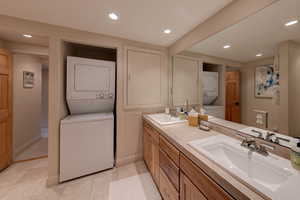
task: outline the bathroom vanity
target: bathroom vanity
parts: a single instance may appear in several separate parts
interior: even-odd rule
[[[230,128],[227,123],[222,126],[211,122],[212,130],[208,132],[200,130],[197,128],[188,126],[187,122],[179,122],[167,125],[161,125],[151,118],[151,115],[144,115],[143,120],[144,142],[144,160],[164,200],[175,200],[234,199],[291,199],[296,191],[296,185],[300,183],[300,177],[298,172],[291,167],[287,158],[289,154],[289,149],[277,144],[269,144],[263,141],[256,141],[274,147],[273,151],[267,156],[263,156],[253,152],[252,161],[247,163],[247,157],[242,155],[248,155],[248,149],[240,146],[241,133],[234,129],[233,123]],[[249,167],[254,169],[250,174]],[[221,152],[225,152],[225,154],[218,154]]]

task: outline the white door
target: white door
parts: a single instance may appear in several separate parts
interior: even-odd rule
[[[188,100],[190,105],[191,104],[199,104],[200,102],[199,93],[200,89],[199,76],[200,67],[199,66],[199,61],[195,59],[183,57],[177,57],[177,55],[174,59],[173,70],[173,84],[172,88],[173,96],[173,104],[176,105],[184,105],[185,101]]]

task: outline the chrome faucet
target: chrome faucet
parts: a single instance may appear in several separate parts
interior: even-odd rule
[[[185,104],[186,109],[184,110],[187,112],[189,112],[189,104],[188,99],[186,99]]]
[[[267,133],[265,140],[269,142],[273,142],[272,138],[270,138],[276,134],[268,132]]]
[[[173,108],[169,108],[169,113],[171,117],[177,117],[177,111],[176,107],[171,107]]]
[[[263,133],[260,131],[253,129],[251,131],[258,134],[257,138],[259,138],[263,139]]]
[[[256,152],[262,155],[267,156],[269,155],[268,151],[267,151],[265,146],[263,145],[258,144],[253,138],[244,137],[246,138],[242,140],[241,146],[246,148],[250,150],[250,152]]]

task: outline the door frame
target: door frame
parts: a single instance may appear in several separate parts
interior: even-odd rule
[[[9,133],[7,143],[8,141],[8,165],[4,169],[10,166],[13,162],[13,129],[12,131],[13,117],[12,109],[13,103],[13,98],[12,91],[13,87],[12,76],[13,76],[12,69],[12,54],[7,50],[1,48],[0,50],[0,54],[4,55],[8,57],[8,65],[9,70],[8,79],[9,79],[8,86],[8,104],[9,102],[8,111],[8,116],[9,120],[8,125],[8,131]]]

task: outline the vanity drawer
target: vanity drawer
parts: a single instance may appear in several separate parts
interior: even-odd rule
[[[175,164],[166,154],[166,153],[161,150],[160,149],[159,160],[159,165],[162,170],[169,179],[170,181],[173,185],[178,192],[179,190],[179,169]]]
[[[161,148],[178,167],[179,165],[179,151],[175,148],[177,147],[175,147],[167,141],[164,137],[160,136],[160,142],[159,140],[160,150]]]
[[[225,191],[216,183],[209,177],[198,167],[191,161],[182,154],[180,156],[180,168],[196,187],[205,195],[208,200],[233,200],[234,198],[232,197]]]
[[[179,200],[179,194],[172,184],[169,180],[168,178],[162,169],[160,169],[160,183],[159,185],[161,194],[164,200]]]
[[[159,135],[160,135],[151,125],[146,122],[144,122],[144,131],[146,131],[150,134],[154,141],[154,142],[158,144],[159,142]]]

